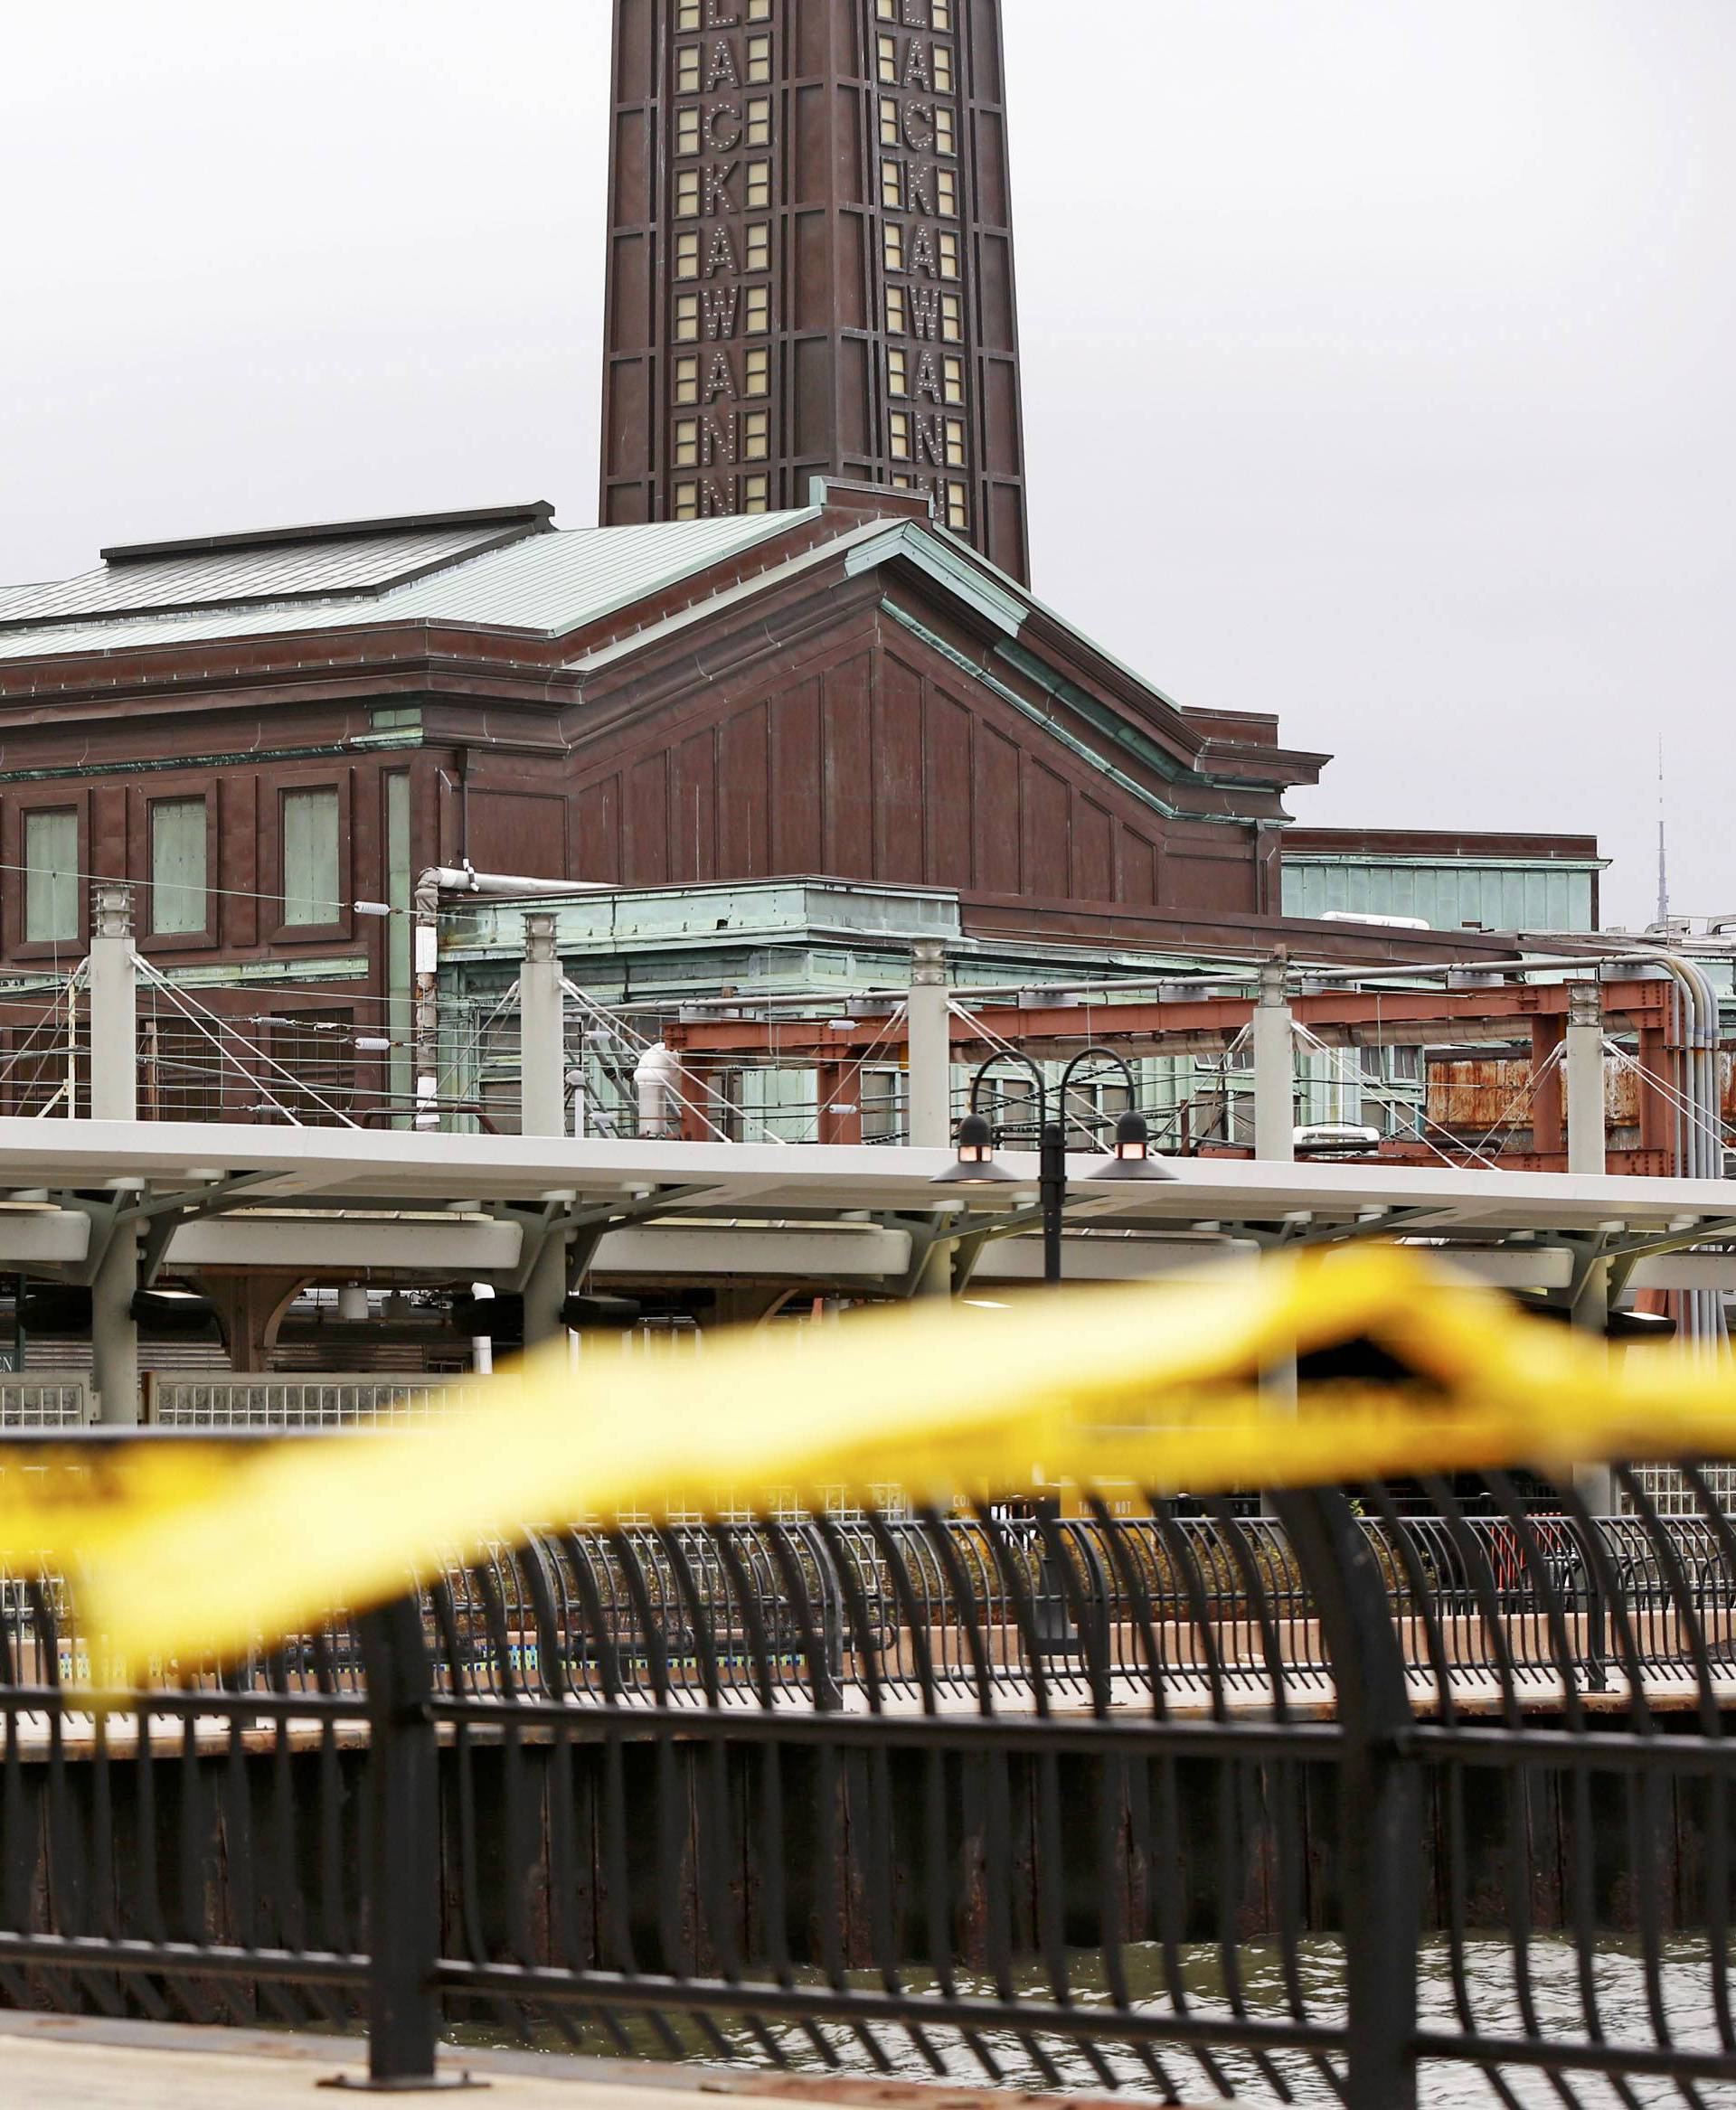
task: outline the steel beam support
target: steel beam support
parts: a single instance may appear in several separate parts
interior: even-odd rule
[[[1564,1056],[1568,1162],[1569,1173],[1603,1175],[1607,1169],[1607,1142],[1602,1009],[1599,986],[1591,981],[1571,984]]]
[[[95,923],[90,956],[91,1116],[99,1121],[134,1122],[138,1118],[137,1020],[137,966],[132,923],[132,894],[129,887],[104,882],[95,889]],[[135,1426],[140,1419],[137,1331],[133,1302],[139,1286],[139,1220],[125,1211],[111,1222],[91,1284],[93,1386],[99,1396],[98,1418],[107,1426]]]
[[[562,1136],[566,1134],[564,994],[552,914],[545,909],[524,916],[525,950],[520,979],[522,1131],[526,1135]],[[556,1338],[564,1331],[562,1313],[568,1291],[568,1242],[564,1222],[551,1222],[542,1231],[525,1273],[524,1292],[524,1339],[527,1350]],[[527,1226],[526,1239],[535,1235]]]
[[[1615,1289],[1614,1268],[1605,1239],[1599,1237],[1595,1245],[1581,1248],[1571,1293],[1571,1323],[1607,1353],[1610,1309]],[[1609,1463],[1598,1462],[1575,1466],[1572,1482],[1582,1502],[1593,1516],[1608,1516],[1615,1511],[1614,1474]]]
[[[555,918],[550,911],[536,911],[524,917],[525,952],[520,979],[522,1133],[527,1135],[561,1136],[567,1134],[564,988],[555,942]]]
[[[1533,1018],[1531,1026],[1531,1125],[1533,1152],[1542,1157],[1559,1158],[1564,1150],[1562,1074],[1559,1057],[1562,1043],[1562,1027],[1558,1018]]]
[[[1293,1014],[1288,1000],[1288,961],[1279,954],[1265,963],[1260,969],[1259,998],[1252,1015],[1251,1032],[1254,1085],[1254,1154],[1257,1160],[1295,1161],[1295,1050]]]
[[[945,1148],[951,1140],[951,1015],[943,944],[921,939],[912,947],[912,968],[908,1000],[908,1043],[909,1143],[915,1147]]]

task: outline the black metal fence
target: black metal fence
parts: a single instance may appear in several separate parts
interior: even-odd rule
[[[1270,1518],[1089,1503],[1083,1515],[859,1518],[554,1533],[453,1573],[423,1601],[330,1625],[229,1673],[171,1665],[151,1691],[92,1700],[101,1642],[80,1634],[52,1580],[23,1578],[0,1594],[0,1994],[12,2002],[226,2020],[367,2021],[377,2075],[427,2075],[442,2033],[616,2051],[1203,2096],[1400,2105],[1717,2102],[1736,2086],[1730,1961],[1736,1534],[1704,1476],[1687,1468],[1666,1518],[1628,1475],[1631,1517],[1593,1521],[1569,1492],[1543,1505],[1507,1479],[1426,1487],[1420,1510],[1373,1487],[1276,1497]]]

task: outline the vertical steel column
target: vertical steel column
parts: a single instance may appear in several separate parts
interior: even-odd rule
[[[946,1148],[952,1136],[950,1013],[943,945],[938,941],[918,940],[912,947],[912,966],[908,1001],[908,1048],[909,1144],[918,1147]]]
[[[1607,1144],[1601,990],[1595,982],[1578,982],[1570,985],[1564,1060],[1566,1094],[1568,1169],[1571,1174],[1603,1174],[1607,1169]]]
[[[130,1122],[137,1119],[137,981],[130,887],[103,882],[95,888],[95,921],[89,965],[90,1023],[90,1112],[95,1120]],[[138,1286],[138,1224],[125,1220],[109,1229],[91,1286],[93,1385],[99,1396],[98,1418],[105,1425],[135,1426],[140,1418],[137,1333],[133,1305]],[[118,1206],[125,1207],[128,1196],[118,1195]]]
[[[522,1133],[528,1136],[564,1137],[566,1132],[564,997],[552,912],[536,911],[524,916],[525,950],[520,979]],[[525,1280],[524,1296],[525,1344],[528,1348],[554,1338],[563,1331],[562,1310],[568,1289],[568,1247],[564,1230],[548,1232]]]
[[[1559,1158],[1564,1151],[1562,1075],[1558,1055],[1562,1044],[1563,1027],[1554,1017],[1538,1017],[1531,1022],[1531,1126],[1533,1154],[1541,1157]]]
[[[555,918],[551,911],[536,911],[524,916],[525,947],[520,979],[522,1133],[527,1135],[562,1136],[567,1131],[564,995],[555,939]]]
[[[1254,1082],[1254,1153],[1256,1159],[1293,1162],[1295,1155],[1295,1064],[1293,1017],[1288,999],[1288,958],[1281,951],[1262,965],[1251,1029]]]
[[[370,1720],[367,1785],[369,1813],[366,1932],[370,1958],[368,1989],[370,2087],[383,2092],[435,2086],[440,2008],[433,1980],[440,1937],[437,1735],[431,1712],[432,1683],[419,1601],[406,1597],[358,1618],[357,1632],[365,1667]]]
[[[1348,2058],[1344,2100],[1345,2110],[1417,2110],[1419,2100],[1416,2049],[1422,1897],[1423,1796],[1420,1771],[1408,1742],[1414,1720],[1387,1587],[1367,1535],[1343,1492],[1328,1490],[1275,1494],[1271,1500],[1315,1593],[1334,1672],[1343,1748],[1340,1779],[1343,1869],[1342,1907],[1347,1983]]]

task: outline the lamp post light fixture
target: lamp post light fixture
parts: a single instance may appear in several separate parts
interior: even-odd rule
[[[993,1131],[986,1116],[972,1112],[960,1122],[956,1135],[957,1157],[952,1166],[936,1177],[935,1183],[943,1185],[981,1183],[1015,1183],[1017,1176],[995,1162]]]
[[[1090,1169],[1084,1176],[1088,1182],[1172,1181],[1175,1175],[1152,1155],[1148,1122],[1138,1113],[1127,1112],[1118,1118],[1112,1154]]]

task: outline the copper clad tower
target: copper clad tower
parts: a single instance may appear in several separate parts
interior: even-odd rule
[[[942,520],[1022,581],[1029,570],[1000,0],[616,0],[601,511],[604,525],[804,506],[819,474],[923,491]]]

